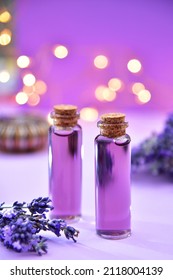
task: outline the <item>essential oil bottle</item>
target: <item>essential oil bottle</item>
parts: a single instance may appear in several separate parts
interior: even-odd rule
[[[125,115],[120,113],[110,113],[102,115],[100,121],[98,121],[98,126],[100,129],[100,134],[95,139],[95,182],[96,226],[97,234],[104,238],[113,239],[121,239],[130,236],[131,232],[131,218],[130,209],[131,201],[130,178],[131,155],[130,148],[130,144],[131,140],[129,135],[125,133],[128,124],[125,120]]]
[[[56,105],[51,113],[51,117],[53,120],[53,125],[49,129],[49,154],[48,152],[49,160],[49,186],[50,194],[54,208],[52,212],[52,218],[59,218],[64,219],[68,221],[74,221],[78,220],[81,215],[81,202],[82,180],[82,160],[81,156],[82,138],[82,130],[79,124],[78,125],[79,114],[77,111],[77,107],[72,105]]]

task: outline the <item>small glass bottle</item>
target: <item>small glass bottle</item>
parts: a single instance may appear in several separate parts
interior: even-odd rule
[[[131,201],[130,178],[131,155],[130,148],[130,136],[126,132],[126,128],[128,124],[125,120],[125,115],[120,113],[109,113],[101,116],[101,120],[97,123],[101,133],[95,139],[95,169],[96,187],[95,189],[96,193],[95,197],[96,201],[96,228],[97,234],[105,238],[116,239],[124,238],[130,236],[131,232],[131,220],[130,209]]]
[[[82,130],[79,124],[77,123],[79,118],[79,114],[77,111],[77,107],[72,105],[56,105],[51,113],[51,117],[53,120],[53,124],[49,130],[49,186],[50,194],[54,208],[51,216],[53,218],[59,218],[64,219],[70,221],[74,221],[78,220],[81,215],[81,202],[82,180],[82,160],[81,156],[82,138]]]

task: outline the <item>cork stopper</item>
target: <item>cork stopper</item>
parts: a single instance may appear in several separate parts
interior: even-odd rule
[[[77,111],[77,106],[71,105],[66,105],[62,104],[60,105],[56,105],[53,107],[56,114],[65,115],[75,115]]]
[[[120,137],[126,134],[126,128],[128,127],[128,123],[126,122],[125,121],[125,114],[119,113],[107,113],[109,114],[105,114],[101,115],[101,119],[98,123],[98,127],[100,127],[100,131],[101,135],[111,138]]]
[[[79,114],[77,111],[77,106],[71,105],[59,104],[61,105],[56,105],[52,108],[55,110],[51,113],[51,117],[54,121],[54,125],[60,126],[63,127],[72,127],[76,125],[79,118]]]

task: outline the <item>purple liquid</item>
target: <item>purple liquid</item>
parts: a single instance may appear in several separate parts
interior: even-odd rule
[[[74,128],[61,130],[55,126],[51,126],[49,132],[49,177],[50,193],[52,201],[54,208],[51,212],[52,212],[52,217],[56,218],[60,218],[64,219],[71,220],[75,219],[81,215],[81,200],[82,178],[82,161],[81,157],[82,135],[81,127],[77,124]]]
[[[130,219],[131,221],[130,214],[131,195],[130,186],[130,137],[127,135],[113,139],[98,135],[95,140],[95,162],[96,184],[96,227],[97,233],[103,237],[117,239],[126,237],[130,235],[131,228]]]

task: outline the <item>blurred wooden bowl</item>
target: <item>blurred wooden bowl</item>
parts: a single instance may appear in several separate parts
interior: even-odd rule
[[[44,148],[47,143],[47,138],[49,125],[47,121],[44,117],[38,115],[26,114],[21,114],[16,116],[7,116],[0,117],[0,150],[6,152],[13,152],[17,153],[30,152],[38,150]]]

